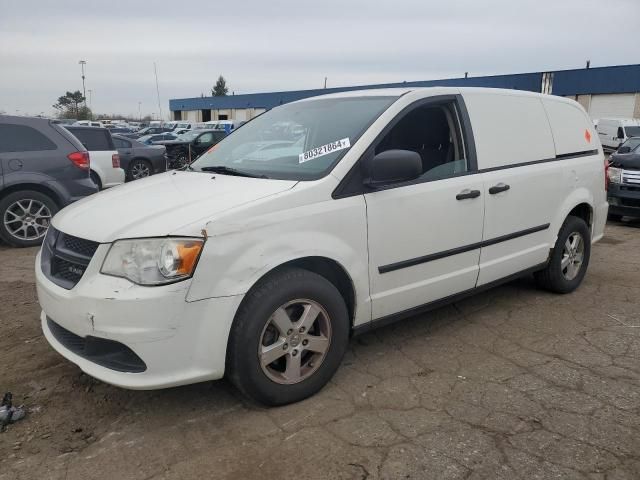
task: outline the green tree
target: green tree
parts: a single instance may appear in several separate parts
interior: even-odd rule
[[[226,96],[228,92],[228,88],[226,84],[226,81],[222,75],[220,75],[211,91],[212,96]]]
[[[87,107],[81,104],[85,102],[85,98],[79,90],[73,92],[67,91],[65,95],[59,97],[56,104],[52,107],[57,110],[60,118],[91,119],[91,110]]]

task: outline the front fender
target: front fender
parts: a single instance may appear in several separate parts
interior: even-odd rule
[[[323,257],[333,260],[342,266],[352,280],[356,298],[356,324],[370,320],[367,241],[366,236],[366,212],[363,198],[358,196],[337,200],[332,200],[270,213],[236,221],[228,219],[209,223],[206,229],[209,236],[199,262],[187,297],[187,301],[196,301],[200,299],[244,294],[268,272],[288,262],[305,257]]]

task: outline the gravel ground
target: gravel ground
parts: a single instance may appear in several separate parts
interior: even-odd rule
[[[560,296],[536,290],[531,279],[523,279],[459,303],[353,339],[342,366],[331,383],[315,397],[288,407],[266,409],[244,401],[225,380],[153,392],[126,391],[91,379],[50,349],[40,332],[33,272],[34,249],[0,249],[0,390],[13,392],[16,402],[28,406],[29,416],[0,435],[0,479],[181,479],[201,477],[219,479],[287,478],[324,479],[604,479],[640,479],[640,254],[640,223],[609,224],[604,241],[594,247],[590,269],[583,286],[572,295]]]

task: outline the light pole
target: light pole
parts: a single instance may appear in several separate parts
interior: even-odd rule
[[[79,63],[81,66],[82,76],[83,92],[85,107],[87,106],[86,101],[85,79],[84,66],[85,66],[87,62],[84,60],[80,60]]]
[[[142,120],[141,113],[141,103],[143,102],[138,102],[138,120],[140,121]]]

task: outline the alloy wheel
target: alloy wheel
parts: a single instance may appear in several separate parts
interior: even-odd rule
[[[563,250],[561,264],[561,271],[566,280],[572,281],[580,272],[584,259],[584,248],[585,250],[584,240],[581,234],[577,232],[573,232],[568,237],[564,245]]]
[[[139,179],[144,178],[150,176],[150,168],[146,163],[142,162],[137,162],[132,166],[131,173],[133,179]]]
[[[324,361],[331,342],[331,320],[325,309],[315,301],[306,299],[296,299],[281,306],[271,315],[262,331],[258,348],[258,355],[261,367],[267,377],[278,384],[293,384],[301,382],[315,373]]]
[[[34,199],[21,199],[11,204],[5,211],[3,221],[6,229],[10,235],[17,239],[24,241],[30,241],[39,239],[44,237],[50,222],[52,215],[50,210],[45,204],[38,200]]]

